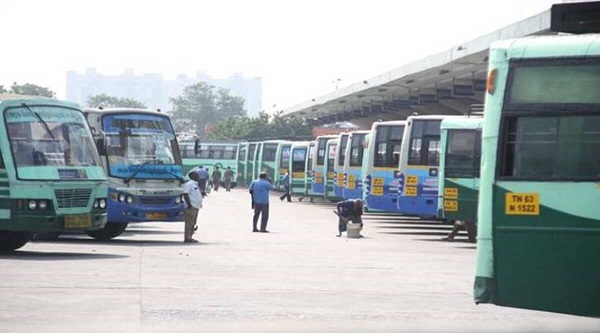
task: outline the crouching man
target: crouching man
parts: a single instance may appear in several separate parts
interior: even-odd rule
[[[349,200],[343,201],[337,204],[337,211],[333,211],[339,218],[338,229],[339,233],[338,233],[337,237],[341,237],[342,233],[343,232],[347,231],[347,223],[351,222],[354,224],[359,224],[360,227],[359,232],[359,237],[364,237],[360,234],[360,230],[362,230],[363,224],[362,220],[363,208],[363,204],[362,200],[358,199],[351,199]]]

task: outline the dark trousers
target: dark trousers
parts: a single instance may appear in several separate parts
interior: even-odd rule
[[[280,200],[282,200],[287,197],[287,201],[290,202],[292,201],[291,198],[290,188],[286,188],[284,189],[285,191],[281,197],[280,195]]]
[[[218,191],[220,184],[220,180],[214,180],[213,183],[213,188],[216,190],[214,191]]]
[[[206,189],[207,179],[201,178],[198,180],[198,184],[200,191],[204,197],[206,194]]]
[[[258,230],[257,228],[257,224],[259,216],[259,215],[263,215],[261,217],[261,226],[260,230],[265,231],[267,226],[269,215],[269,204],[261,204],[255,203],[254,206],[253,226],[253,230]]]

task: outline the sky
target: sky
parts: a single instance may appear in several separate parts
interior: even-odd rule
[[[553,0],[469,0],[441,1],[367,0],[363,1],[303,0],[272,1],[228,0],[209,1],[203,0],[138,1],[126,0],[0,0],[0,21],[3,27],[2,40],[3,51],[0,57],[0,85],[9,86],[12,82],[37,84],[51,88],[60,99],[65,97],[66,71],[73,70],[82,73],[87,67],[95,67],[101,74],[120,74],[126,68],[132,68],[136,74],[161,73],[166,78],[172,78],[179,74],[194,76],[197,71],[204,71],[213,77],[224,78],[235,72],[242,72],[248,77],[263,77],[263,108],[268,112],[286,108],[351,84],[377,75],[501,28],[550,8]]]

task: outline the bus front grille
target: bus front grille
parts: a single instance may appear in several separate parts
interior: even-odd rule
[[[140,197],[140,202],[142,205],[157,206],[165,205],[169,205],[171,201],[169,197]]]
[[[92,190],[90,189],[55,189],[55,194],[58,208],[66,208],[87,207],[89,202]]]

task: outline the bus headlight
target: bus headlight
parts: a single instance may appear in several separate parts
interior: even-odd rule
[[[176,204],[180,204],[181,202],[181,198],[180,196],[176,196],[175,198],[175,202]]]
[[[107,206],[107,201],[104,199],[100,199],[99,202],[99,206],[101,209],[105,209]]]
[[[28,203],[28,208],[31,210],[35,210],[37,208],[37,204],[35,200],[30,200]]]
[[[121,202],[125,202],[126,198],[126,195],[122,193],[118,195],[118,201]]]
[[[128,204],[132,204],[133,202],[133,197],[130,195],[129,194],[126,198],[126,203]]]
[[[98,208],[99,207],[99,203],[98,200],[95,200],[93,204],[93,208]]]
[[[48,207],[48,202],[44,200],[42,200],[38,202],[38,205],[39,209],[44,210]]]

